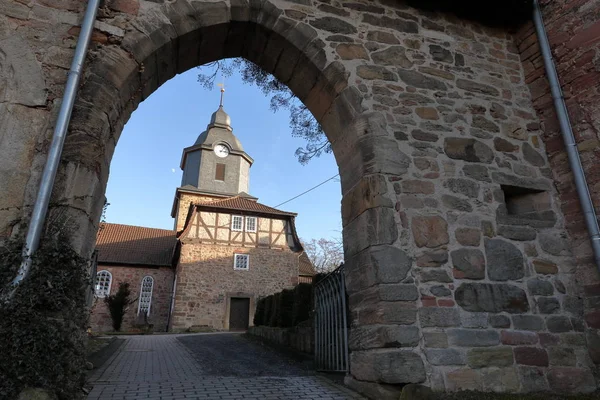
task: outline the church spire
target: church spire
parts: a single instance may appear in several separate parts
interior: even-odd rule
[[[224,82],[217,85],[221,87],[220,92],[221,92],[220,103],[219,107],[222,108],[223,106],[224,100],[225,86]]]

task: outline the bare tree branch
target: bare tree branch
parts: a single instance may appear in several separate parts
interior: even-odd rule
[[[294,94],[287,86],[255,64],[242,58],[234,58],[210,63],[200,67],[201,72],[198,76],[198,81],[205,89],[213,89],[219,74],[228,77],[238,70],[241,75],[242,81],[247,84],[255,85],[266,96],[271,96],[270,103],[270,109],[274,112],[284,109],[289,110],[291,131],[292,136],[301,138],[306,141],[306,145],[297,149],[295,154],[299,162],[304,165],[314,158],[318,157],[325,153],[331,153],[332,149],[325,134],[320,125],[308,109]]]

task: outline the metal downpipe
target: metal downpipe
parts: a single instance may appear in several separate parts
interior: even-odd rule
[[[600,230],[593,204],[589,191],[587,182],[578,151],[559,80],[545,28],[541,11],[539,5],[538,0],[534,0],[533,5],[534,9],[533,14],[534,23],[548,79],[550,84],[551,92],[569,160],[581,206],[583,211],[592,246],[596,266],[600,272]]]
[[[18,285],[29,275],[32,261],[31,257],[39,247],[42,230],[45,220],[51,195],[63,148],[80,79],[81,70],[84,63],[99,5],[101,0],[89,0],[83,19],[72,63],[70,68],[63,98],[57,119],[51,144],[41,180],[38,193],[28,228],[25,244],[23,250],[23,259],[16,276],[12,282],[13,289],[10,294],[12,297]]]

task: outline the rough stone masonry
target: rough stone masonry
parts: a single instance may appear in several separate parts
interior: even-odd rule
[[[494,27],[445,12],[416,9],[401,0],[360,1],[273,0],[105,0],[99,14],[53,196],[51,216],[66,216],[78,229],[73,242],[85,253],[92,248],[102,207],[111,158],[123,126],[136,106],[168,79],[195,66],[228,57],[244,56],[286,83],[320,121],[333,147],[342,180],[342,212],[348,289],[352,320],[350,341],[351,369],[347,383],[375,398],[394,396],[395,389],[407,383],[422,383],[438,390],[591,392],[597,388],[594,362],[600,362],[600,279],[590,262],[589,249],[578,214],[565,155],[557,131],[535,36],[527,23],[519,31],[504,26]],[[0,232],[6,237],[23,231],[34,201],[85,4],[79,0],[5,0],[0,3]],[[543,6],[563,80],[569,87],[569,106],[598,205],[597,121],[590,104],[597,104],[597,5],[592,1],[559,0]]]

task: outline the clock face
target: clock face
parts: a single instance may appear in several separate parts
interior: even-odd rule
[[[221,158],[227,157],[229,153],[229,148],[226,146],[222,144],[219,144],[214,147],[214,151],[217,156]]]

